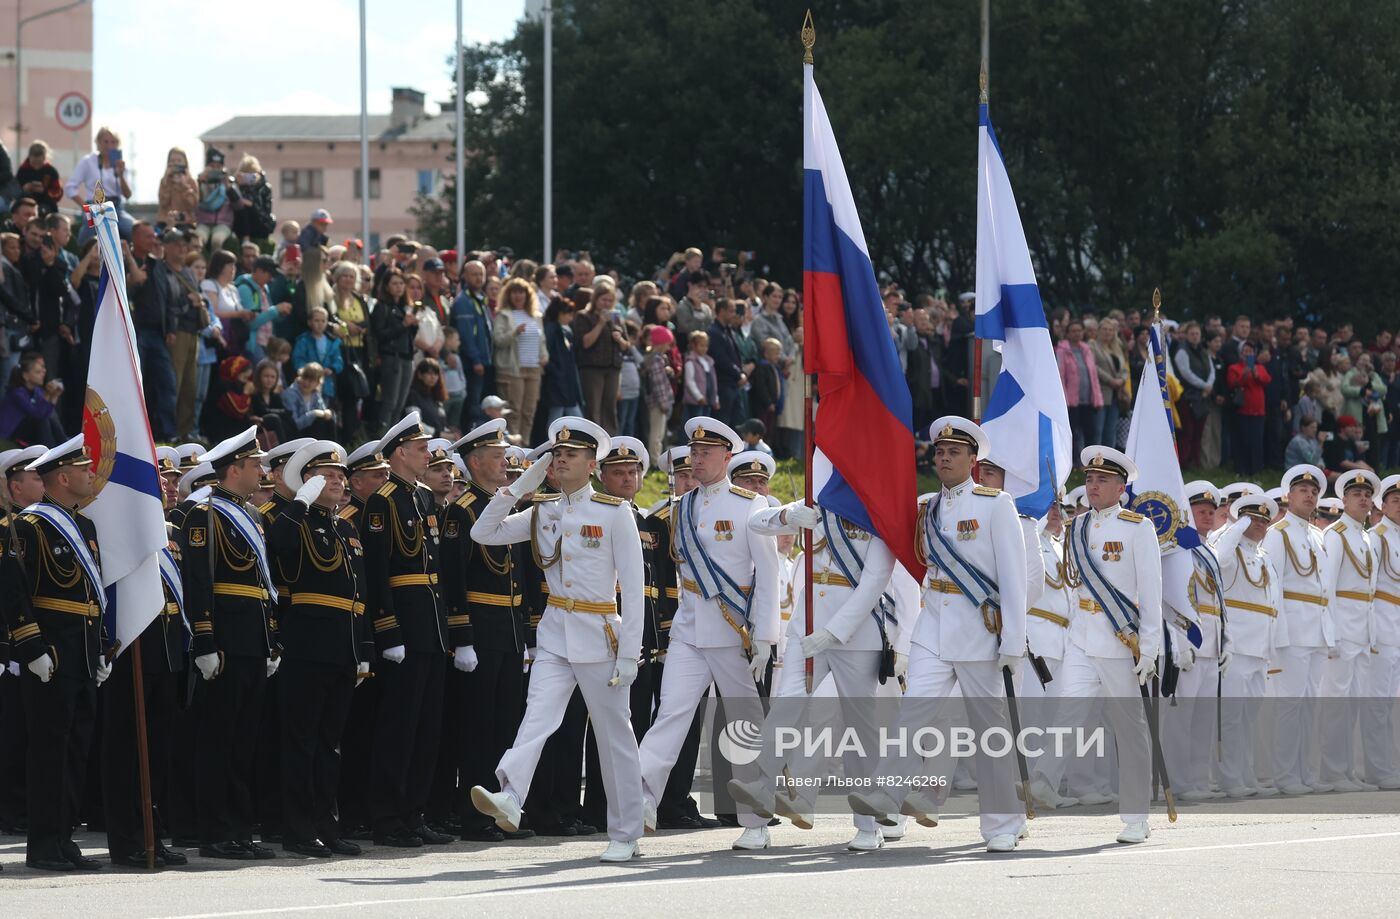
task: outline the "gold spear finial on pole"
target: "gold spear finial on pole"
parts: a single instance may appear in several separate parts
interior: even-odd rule
[[[815,31],[810,8],[806,12],[800,34],[800,39],[804,49],[803,64],[814,64],[812,50],[815,43]]]
[[[1152,299],[1154,314],[1153,320],[1154,324],[1160,321],[1160,310],[1162,299],[1160,288],[1154,288]]]
[[[95,184],[93,199],[95,203],[100,205],[105,203],[106,197],[105,192],[100,182]]]

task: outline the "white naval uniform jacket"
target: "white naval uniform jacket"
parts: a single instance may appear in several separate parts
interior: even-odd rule
[[[1152,523],[1143,516],[1115,505],[1103,510],[1090,510],[1075,518],[1066,532],[1065,556],[1069,556],[1081,527],[1089,527],[1089,551],[1105,579],[1136,604],[1139,612],[1138,641],[1141,656],[1155,659],[1162,649],[1162,568],[1157,533]],[[1069,639],[1090,657],[1133,659],[1132,650],[1119,639],[1106,613],[1098,607],[1080,571],[1074,597],[1075,613],[1070,629]]]
[[[1187,587],[1187,595],[1192,608],[1192,620],[1200,629],[1202,642],[1199,648],[1195,648],[1195,657],[1215,659],[1220,656],[1224,623],[1223,611],[1219,607],[1219,599],[1215,589],[1214,574],[1192,556],[1192,571]],[[1189,640],[1184,632],[1178,628],[1174,636],[1175,648],[1181,648],[1189,645]],[[1218,550],[1214,544],[1203,544],[1200,549],[1218,559]]]
[[[596,492],[590,483],[570,495],[537,496],[532,508],[510,514],[517,500],[507,487],[498,490],[471,529],[471,539],[486,546],[530,542],[533,520],[540,557],[546,560],[557,553],[557,560],[543,570],[552,602],[580,601],[613,606],[620,591],[622,611],[605,614],[545,605],[537,631],[536,647],[567,659],[572,663],[595,663],[639,656],[645,617],[643,560],[635,515],[631,503]]]
[[[765,497],[730,484],[727,478],[709,486],[699,485],[680,499],[670,518],[676,528],[671,544],[679,557],[680,527],[685,526],[682,510],[691,493],[695,494],[695,525],[697,534],[711,562],[741,587],[750,589],[749,632],[751,641],[766,641],[776,647],[781,628],[778,591],[778,558],[775,539],[752,530],[749,520],[758,512],[770,510]],[[697,648],[742,647],[740,634],[726,619],[717,598],[703,599],[697,591],[685,587],[686,582],[695,583],[695,574],[685,561],[675,563],[682,587],[678,606],[670,629],[670,640],[687,642]],[[744,624],[739,610],[729,612],[737,625]]]
[[[1332,620],[1322,578],[1325,552],[1321,530],[1290,511],[1284,518],[1270,527],[1263,544],[1265,553],[1279,576],[1282,599],[1281,613],[1284,622],[1276,647],[1330,648],[1335,642]]]
[[[1221,532],[1215,544],[1220,567],[1226,606],[1226,644],[1231,653],[1268,660],[1273,657],[1275,648],[1282,646],[1286,637],[1286,621],[1279,616],[1282,598],[1278,574],[1262,543],[1244,538],[1250,520],[1243,518]]]
[[[1374,638],[1376,645],[1400,646],[1400,530],[1392,520],[1384,519],[1370,530],[1377,561],[1376,599],[1373,605]]]
[[[1322,563],[1324,592],[1338,641],[1347,643],[1354,654],[1358,648],[1365,652],[1373,645],[1372,602],[1376,586],[1376,561],[1371,539],[1363,525],[1346,514],[1324,531],[1323,540],[1326,557]]]
[[[1063,538],[1042,530],[1037,546],[1041,563],[1043,589],[1038,599],[1034,600],[1028,610],[1027,631],[1029,649],[1033,655],[1058,661],[1063,660],[1070,623],[1074,617],[1071,608],[1071,590],[1066,583]]]
[[[880,651],[883,646],[874,611],[882,595],[888,587],[895,563],[893,554],[881,538],[845,521],[832,521],[843,527],[854,553],[863,560],[863,571],[851,573],[860,579],[855,587],[844,583],[845,576],[829,549],[821,525],[812,531],[813,540],[812,563],[814,599],[813,606],[813,633],[825,629],[842,643],[830,650]],[[768,508],[755,515],[750,524],[755,532],[772,536],[798,533],[799,527],[781,522],[783,507]],[[805,596],[796,595],[795,610],[803,610],[803,622],[798,634],[805,634]],[[885,621],[886,632],[892,648],[897,644],[896,624]]]
[[[948,586],[953,579],[930,558],[923,583],[923,608],[911,640],[946,661],[995,661],[999,655],[1022,656],[1026,647],[1026,554],[1021,523],[1011,497],[1000,490],[976,486],[970,478],[959,485],[942,489],[934,500],[921,503],[920,521],[933,514],[941,533],[965,562],[979,570],[998,586],[1001,606],[1001,635],[988,631],[980,608],[958,590]],[[921,528],[914,534],[921,553],[926,537]]]

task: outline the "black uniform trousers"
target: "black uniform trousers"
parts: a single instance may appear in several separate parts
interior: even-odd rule
[[[253,794],[256,771],[256,746],[266,684],[266,659],[262,657],[225,657],[222,672],[209,681],[201,681],[196,688],[195,715],[197,788],[196,795],[201,845],[232,841],[251,842],[256,815]]]
[[[96,718],[96,683],[86,674],[65,676],[60,670],[46,684],[26,669],[20,677],[29,735],[27,758],[27,806],[29,827],[26,851],[27,859],[63,860],[65,849],[71,847],[73,830],[87,773],[87,760]]]
[[[103,802],[109,851],[114,862],[145,849],[138,752],[134,677],[131,654],[129,650],[114,661],[111,674],[102,689],[103,704],[101,773]],[[158,842],[166,832],[162,812],[172,764],[177,685],[180,674],[165,672],[144,672],[142,676],[155,836]]]
[[[187,669],[176,676],[176,710],[174,715],[172,765],[164,800],[171,839],[196,840],[200,837],[198,801],[198,711],[194,698],[203,679],[193,662],[193,657],[187,654]]]
[[[402,664],[382,661],[378,672],[383,675],[383,691],[375,726],[374,747],[370,776],[370,802],[371,824],[376,836],[402,834],[421,825],[437,759],[448,657],[443,653],[408,651]]]
[[[378,658],[371,664],[375,675],[369,678],[354,691],[346,725],[342,736],[339,790],[339,813],[342,834],[348,838],[368,832],[371,822],[369,805],[370,791],[370,769],[373,756],[376,715],[380,698],[382,694],[386,668],[398,666]]]
[[[586,705],[580,690],[575,688],[560,726],[546,743],[525,803],[531,829],[546,833],[571,825],[580,819],[580,793],[582,780],[584,740],[588,719]]]
[[[654,720],[654,703],[660,688],[660,665],[650,661],[640,664],[637,677],[629,688],[629,701],[630,717],[636,740],[640,743]],[[591,727],[587,734],[585,752],[585,789],[582,816],[584,821],[601,829],[606,827],[607,800],[601,777],[601,768],[596,739]]]
[[[280,665],[278,671],[267,680],[259,716],[255,758],[254,796],[259,833],[264,840],[281,835],[283,828],[282,795],[281,715],[284,709],[281,699],[282,671]]]
[[[492,818],[479,814],[470,800],[470,788],[477,784],[493,791],[500,791],[495,771],[500,759],[512,744],[522,721],[525,680],[522,653],[517,651],[478,649],[478,666],[473,672],[464,674],[467,691],[467,702],[463,727],[458,733],[456,748],[461,779],[458,789],[457,812],[462,817],[465,829],[483,829],[494,822]]]
[[[6,675],[0,678],[0,827],[17,828],[26,825],[26,766],[28,733],[21,684],[28,669],[21,665],[21,677]]]
[[[467,674],[458,670],[449,663],[445,669],[443,704],[441,708],[442,726],[431,788],[425,811],[425,818],[428,823],[446,832],[451,832],[458,784],[458,747],[463,741],[461,726],[466,715],[467,699]]]
[[[284,658],[276,678],[280,681],[281,723],[282,828],[284,841],[307,842],[316,837],[326,842],[341,837],[335,801],[340,779],[340,745],[355,690],[356,666]]]

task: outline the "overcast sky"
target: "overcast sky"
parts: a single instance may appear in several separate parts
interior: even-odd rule
[[[313,4],[284,0],[242,0],[236,4],[200,0],[105,0],[94,4],[94,127],[109,124],[123,135],[123,151],[135,174],[135,200],[154,200],[168,147],[183,146],[196,161],[202,150],[198,135],[238,114],[343,114],[359,112],[358,0],[317,0]],[[452,38],[455,21],[455,0],[368,0],[368,105],[370,113],[388,113],[391,86],[410,86],[427,93],[431,113],[438,99],[450,98]],[[463,33],[468,42],[492,40],[512,34],[526,0],[465,0]]]

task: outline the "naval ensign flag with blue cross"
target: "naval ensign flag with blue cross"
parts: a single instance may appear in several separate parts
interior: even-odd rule
[[[1072,467],[1072,436],[1064,393],[1047,324],[1015,198],[986,104],[980,106],[977,224],[976,334],[1002,353],[1002,368],[980,423],[994,447],[993,454],[1006,469],[1005,487],[1015,500],[1020,513],[1038,519],[1045,515]]]
[[[103,580],[109,594],[107,636],[120,642],[119,652],[129,647],[165,607],[158,555],[167,545],[161,485],[144,398],[135,333],[131,321],[116,210],[110,202],[86,206],[89,224],[95,229],[102,260],[83,421],[84,438],[96,475],[94,500],[81,510],[96,526]]]

